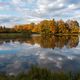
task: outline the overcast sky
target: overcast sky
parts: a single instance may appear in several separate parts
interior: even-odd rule
[[[51,19],[55,18],[56,20],[61,19],[65,20],[70,19],[75,19],[80,22],[80,0],[0,0],[0,25],[12,26],[16,24],[23,24],[33,22],[38,22],[44,19]]]

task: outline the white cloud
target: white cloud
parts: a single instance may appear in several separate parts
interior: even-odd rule
[[[0,10],[3,10],[3,8],[4,7],[0,6]]]
[[[14,4],[18,4],[22,1],[20,0],[12,0],[12,3]]]

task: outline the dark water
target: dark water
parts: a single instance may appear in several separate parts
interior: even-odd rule
[[[44,67],[54,71],[70,71],[75,72],[80,71],[80,47],[79,36],[56,36],[48,37],[44,38],[46,37],[37,36],[33,36],[33,37],[28,39],[26,38],[9,39],[0,39],[0,72],[4,72],[8,74],[16,74],[22,71],[26,71],[31,67],[29,66],[33,65],[41,67]]]

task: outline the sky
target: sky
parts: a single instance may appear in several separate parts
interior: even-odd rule
[[[11,27],[17,24],[25,24],[29,23],[34,22],[36,23],[41,21],[45,19],[52,19],[54,18],[56,20],[63,19],[64,21],[70,19],[74,19],[78,21],[80,24],[80,0],[0,0],[0,25],[4,25],[8,27]]]

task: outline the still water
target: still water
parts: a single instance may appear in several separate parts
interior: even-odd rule
[[[16,74],[23,71],[27,71],[30,67],[31,66],[33,65],[45,68],[48,68],[49,70],[58,71],[70,71],[75,72],[80,71],[80,47],[79,36],[55,36],[49,37],[43,38],[45,37],[37,36],[35,35],[28,39],[26,38],[7,39],[0,39],[0,72],[4,72],[8,74]]]

